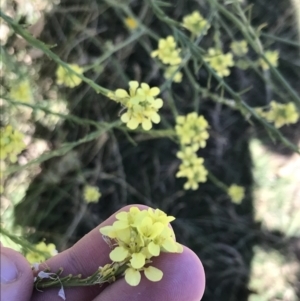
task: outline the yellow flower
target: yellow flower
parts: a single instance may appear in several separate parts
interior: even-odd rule
[[[151,53],[151,57],[157,57],[165,64],[174,65],[178,65],[180,64],[182,60],[179,54],[181,50],[178,48],[175,40],[173,36],[169,36],[165,39],[159,39],[158,47],[159,48]]]
[[[201,115],[200,117],[196,112],[192,112],[185,116],[178,116],[176,120],[176,124],[175,129],[177,135],[182,145],[187,145],[192,144],[203,149],[206,145],[206,141],[209,137],[207,130],[209,126],[207,120]]]
[[[190,156],[192,157],[188,159],[190,160],[183,161],[181,165],[179,166],[179,170],[176,175],[176,177],[180,178],[181,177],[186,177],[187,181],[184,185],[184,189],[188,190],[189,189],[195,190],[199,188],[199,183],[203,183],[207,181],[207,175],[208,173],[206,169],[203,164],[204,163],[204,159],[196,156]]]
[[[32,99],[32,92],[29,81],[27,80],[22,80],[22,81],[18,83],[13,87],[11,89],[10,94],[10,98],[14,99],[12,100],[21,101],[27,103],[29,103]]]
[[[193,164],[194,160],[197,159],[197,155],[196,153],[198,149],[199,149],[197,145],[191,145],[193,146],[188,146],[183,148],[181,151],[177,152],[177,156],[180,160],[181,159],[183,164],[188,166],[192,164]]]
[[[159,87],[154,87],[150,88],[148,84],[144,83],[139,84],[137,81],[129,81],[129,93],[123,89],[117,89],[114,93],[110,92],[107,96],[116,101],[121,103],[128,110],[121,117],[122,122],[126,123],[127,127],[133,130],[137,128],[140,124],[145,131],[152,129],[152,123],[158,124],[160,121],[160,117],[157,112],[163,105],[163,101],[159,98],[155,98],[160,92]]]
[[[239,186],[235,184],[232,184],[228,189],[228,191],[227,192],[230,197],[234,203],[239,204],[240,204],[243,199],[245,196],[245,191],[244,187]]]
[[[11,162],[11,163],[15,163],[17,160],[17,155],[22,151],[25,149],[25,143],[23,142],[24,136],[22,133],[14,129],[11,125],[7,125],[5,128],[1,128],[0,139],[0,160],[7,160]]]
[[[101,193],[99,192],[99,188],[94,186],[86,185],[84,188],[84,193],[83,191],[84,199],[87,203],[94,202],[98,202],[99,198],[101,197]]]
[[[35,246],[36,252],[32,251],[26,254],[26,258],[31,264],[35,263],[39,263],[44,261],[49,258],[57,254],[56,246],[55,245],[51,243],[49,244],[45,244],[45,242],[41,242],[36,245]]]
[[[285,125],[292,124],[296,123],[299,119],[299,113],[294,103],[290,102],[286,104],[276,103],[278,102],[272,101],[271,100],[270,106],[270,110],[266,112],[263,112],[262,116],[266,118],[269,122],[273,122],[275,127],[279,128]]]
[[[150,265],[152,256],[159,256],[160,252],[164,252],[181,253],[183,249],[175,240],[173,231],[169,227],[169,222],[175,219],[174,217],[168,216],[160,210],[154,210],[149,208],[148,210],[140,210],[136,207],[131,207],[129,212],[121,212],[116,215],[117,220],[110,226],[101,227],[99,232],[105,235],[106,242],[108,238],[113,241],[114,248],[110,253],[110,257],[113,262],[117,262],[121,266],[126,266],[124,274],[125,280],[129,285],[134,286],[139,285],[141,278],[141,272],[144,272],[145,276],[151,281],[157,281],[162,280],[163,272],[156,268]]]
[[[133,30],[137,28],[138,26],[138,22],[134,19],[130,17],[128,17],[124,19],[124,22],[127,27],[131,30]]]
[[[68,71],[67,69],[60,65],[59,66],[56,72],[57,80],[56,79],[57,84],[72,88],[79,85],[82,81],[78,76],[73,73]],[[69,64],[69,67],[75,72],[79,74],[83,74],[84,70],[79,66],[76,64]]]
[[[233,57],[231,53],[224,54],[221,50],[212,48],[208,49],[208,54],[205,58],[205,62],[206,60],[209,64],[216,72],[220,77],[225,77],[230,75],[230,69],[227,67],[231,67],[235,65],[234,64]]]
[[[183,74],[179,71],[176,72],[176,71],[178,68],[178,66],[172,66],[168,67],[165,71],[164,76],[166,79],[170,79],[172,78],[175,83],[179,83],[183,80],[182,79]]]
[[[248,46],[246,41],[244,40],[240,41],[235,41],[231,43],[230,47],[233,53],[237,56],[244,56],[248,51]]]
[[[194,11],[192,14],[188,15],[183,18],[183,27],[187,28],[189,31],[196,35],[200,35],[201,34],[205,35],[210,27],[210,26],[207,20],[203,18],[201,14],[197,11]]]
[[[270,63],[273,67],[277,67],[278,66],[279,52],[277,50],[273,51],[269,51],[271,50],[265,52],[265,56]],[[269,69],[269,65],[265,62],[263,58],[260,58],[259,60],[259,64],[260,64],[263,70],[267,70]]]

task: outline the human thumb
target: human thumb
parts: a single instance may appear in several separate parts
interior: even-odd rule
[[[7,301],[30,301],[32,293],[33,287],[33,274],[30,266],[26,259],[19,253],[9,248],[6,248],[1,245],[0,247],[1,255],[0,269],[1,271],[1,281],[0,300]]]

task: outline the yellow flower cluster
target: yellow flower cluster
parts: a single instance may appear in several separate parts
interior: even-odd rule
[[[185,116],[178,116],[176,119],[176,123],[175,130],[178,137],[181,145],[194,145],[198,148],[204,148],[206,145],[206,140],[210,137],[207,130],[209,126],[207,120],[201,115],[200,117],[196,112],[192,112]]]
[[[165,39],[159,39],[158,48],[158,49],[152,52],[151,55],[153,57],[158,57],[164,64],[168,64],[174,66],[174,65],[178,65],[180,64],[182,60],[179,54],[180,54],[180,48],[177,48],[177,45],[175,40],[173,36],[169,36]]]
[[[105,239],[110,238],[114,243],[115,248],[110,253],[110,259],[115,262],[119,263],[127,268],[124,273],[126,282],[131,286],[135,286],[139,284],[141,279],[141,272],[143,271],[146,277],[151,281],[160,281],[163,275],[162,271],[150,265],[152,257],[159,256],[161,252],[178,253],[182,252],[182,246],[176,242],[172,229],[167,225],[176,218],[171,216],[167,216],[164,212],[158,209],[154,210],[150,208],[147,210],[141,210],[136,207],[131,207],[129,212],[121,212],[116,215],[116,221],[110,226],[106,226],[100,229],[100,233],[104,235]]]
[[[244,187],[239,186],[235,184],[232,184],[228,189],[228,191],[227,192],[230,197],[234,203],[239,204],[240,204],[243,199],[245,196],[245,191]]]
[[[265,52],[265,56],[270,63],[273,67],[277,67],[278,66],[279,52],[277,50],[271,51],[270,50]],[[259,63],[263,70],[267,70],[269,69],[269,65],[263,60],[265,59],[260,58],[259,61]]]
[[[84,200],[88,203],[94,202],[98,202],[99,198],[101,197],[101,193],[99,192],[99,188],[94,186],[86,185],[83,192]]]
[[[294,103],[290,102],[285,104],[283,104],[273,101],[271,101],[270,106],[270,110],[268,111],[264,111],[261,109],[256,109],[257,113],[268,120],[268,121],[274,123],[275,128],[279,128],[285,125],[292,124],[296,123],[299,119],[299,113]]]
[[[10,92],[10,98],[14,99],[12,100],[21,101],[27,103],[29,103],[32,99],[32,92],[29,81],[27,80],[22,80],[13,87]]]
[[[15,163],[17,160],[17,156],[20,152],[24,150],[26,146],[24,142],[23,143],[24,136],[22,133],[16,130],[10,125],[7,126],[1,129],[0,144],[0,160],[7,160],[11,162],[11,163]]]
[[[208,22],[198,11],[194,11],[192,14],[188,15],[183,18],[183,27],[184,27],[194,34],[196,35],[200,35],[201,34],[205,35],[210,27],[210,25]]]
[[[235,41],[231,43],[230,47],[232,51],[236,56],[241,56],[239,57],[246,55],[248,51],[248,46],[246,41],[244,40],[240,41]]]
[[[82,81],[78,76],[73,73],[68,71],[67,69],[60,65],[59,66],[56,72],[57,80],[56,79],[57,84],[66,86],[67,87],[74,88],[74,87],[79,85]],[[69,67],[74,71],[79,74],[83,74],[84,70],[79,66],[76,64],[70,64]]]
[[[114,92],[109,93],[107,96],[112,99],[116,101],[121,103],[128,110],[121,117],[122,122],[126,123],[127,127],[131,129],[135,129],[141,124],[143,129],[147,131],[152,128],[152,123],[158,124],[160,121],[160,117],[157,112],[163,105],[163,101],[159,98],[154,98],[160,93],[160,89],[158,87],[154,87],[150,88],[148,84],[144,83],[139,84],[137,81],[129,81],[129,93],[123,89],[118,89]]]
[[[176,71],[178,67],[179,66],[170,66],[165,70],[164,77],[167,79],[169,79],[173,77],[173,81],[176,83],[180,83],[182,80],[183,75],[182,72],[178,71],[176,73]]]
[[[209,54],[205,57],[205,61],[209,63],[209,64],[216,72],[220,77],[225,77],[230,75],[230,69],[227,67],[231,67],[234,66],[233,56],[231,53],[223,54],[221,50],[212,48],[209,48],[208,53]]]
[[[206,182],[207,178],[207,171],[203,164],[205,159],[197,157],[196,153],[200,148],[204,148],[206,145],[206,141],[209,137],[209,134],[207,130],[209,126],[207,120],[202,116],[198,116],[197,112],[193,112],[185,116],[178,116],[176,120],[176,124],[175,129],[177,135],[181,146],[181,151],[177,152],[177,157],[182,160],[182,162],[179,167],[179,171],[177,172],[176,177],[186,177],[187,181],[184,185],[184,189],[191,189],[196,190],[201,182]]]
[[[188,190],[189,189],[195,190],[199,188],[199,183],[203,183],[207,181],[207,175],[208,173],[206,169],[203,164],[204,163],[204,159],[197,156],[196,151],[198,150],[198,146],[191,146],[183,147],[182,150],[177,153],[177,157],[182,160],[182,162],[179,167],[179,171],[177,172],[176,177],[180,178],[181,177],[186,177],[187,181],[184,185],[184,189]]]
[[[177,83],[178,83],[182,81],[182,73],[179,71],[176,72],[177,69],[182,60],[179,54],[181,50],[178,48],[175,40],[173,36],[169,36],[165,39],[160,39],[158,45],[158,49],[152,52],[151,55],[153,57],[157,57],[165,64],[170,66],[166,68],[164,75],[165,79],[169,79],[173,77],[173,81]]]
[[[44,261],[49,258],[57,254],[56,246],[55,245],[51,243],[49,244],[45,244],[45,242],[41,242],[34,246],[37,251],[33,251],[29,252],[26,254],[26,258],[31,264],[35,263],[39,263]]]
[[[130,17],[128,17],[124,19],[124,22],[128,29],[133,30],[135,30],[138,26],[138,22],[134,19]]]

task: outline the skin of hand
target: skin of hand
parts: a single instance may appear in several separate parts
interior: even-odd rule
[[[150,301],[154,300],[159,301],[199,301],[203,296],[205,285],[205,276],[203,267],[199,259],[195,253],[185,246],[182,254],[163,253],[158,257],[153,259],[152,265],[162,270],[164,274],[162,280],[158,282],[151,282],[143,276],[139,285],[135,287],[128,285],[123,278],[118,279],[117,281],[109,285],[98,286],[65,288],[66,301]],[[110,249],[101,236],[99,232],[99,228],[104,226],[111,225],[115,219],[115,214],[114,214],[85,236],[72,247],[56,255],[40,265],[42,268],[50,267],[52,271],[56,271],[61,267],[65,268],[62,275],[75,274],[73,275],[81,274],[86,277],[94,273],[99,266],[103,266],[111,261],[109,258]],[[53,288],[40,292],[34,289],[33,280],[34,277],[30,266],[26,259],[19,253],[11,249],[1,246],[1,300],[10,301],[60,301],[62,300],[58,295],[59,288]],[[136,206],[143,210],[149,207],[141,205],[131,205],[125,207],[118,211],[128,211],[131,206]]]

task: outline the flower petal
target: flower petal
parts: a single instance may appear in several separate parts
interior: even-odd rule
[[[144,119],[142,123],[142,126],[145,131],[147,131],[151,129],[152,128],[152,124],[150,120],[148,119]]]
[[[150,95],[154,97],[155,96],[156,96],[160,93],[160,89],[158,87],[154,87],[150,89]]]
[[[138,81],[130,81],[129,84],[130,89],[132,89],[136,90],[137,89],[139,85]]]
[[[133,130],[137,128],[139,124],[138,120],[135,118],[133,118],[127,123],[127,127]]]
[[[115,92],[115,96],[119,98],[124,98],[129,97],[129,95],[127,91],[123,89],[117,89]]]
[[[99,229],[100,233],[106,236],[113,238],[116,236],[113,235],[114,231],[115,231],[113,226],[106,226]]]
[[[138,269],[142,268],[145,264],[145,259],[146,259],[144,254],[140,253],[133,253],[132,256],[132,260],[131,258],[130,262],[133,268]]]
[[[141,277],[141,276],[140,272],[132,268],[127,268],[125,272],[125,280],[128,284],[132,286],[136,286],[140,283]]]
[[[129,227],[129,225],[127,221],[123,221],[119,220],[117,222],[116,220],[113,224],[114,229],[118,230],[121,229],[125,229]]]
[[[112,261],[119,262],[123,261],[128,255],[128,250],[123,247],[116,247],[115,249],[110,252],[109,256]]]
[[[148,84],[146,83],[141,83],[141,87],[143,91],[147,93],[149,90],[150,92],[150,88]]]
[[[148,250],[151,255],[154,256],[159,256],[160,252],[160,247],[156,244],[154,242],[150,242],[148,246]]]
[[[161,280],[163,276],[163,272],[160,270],[154,267],[150,266],[146,268],[145,267],[144,272],[146,277],[151,281],[156,282]]]
[[[117,214],[116,215],[115,217],[119,220],[122,221],[127,221],[128,219],[128,212],[121,212]]]
[[[130,118],[128,112],[127,112],[123,114],[122,113],[121,120],[122,122],[127,123],[128,122]]]
[[[161,119],[159,115],[160,114],[155,113],[151,115],[151,119],[153,123],[158,124],[159,123]]]
[[[152,103],[152,106],[157,109],[161,108],[163,105],[163,100],[160,98],[155,99]]]
[[[166,239],[163,243],[162,246],[167,252],[176,252],[177,248],[178,248],[175,241],[171,238]]]

